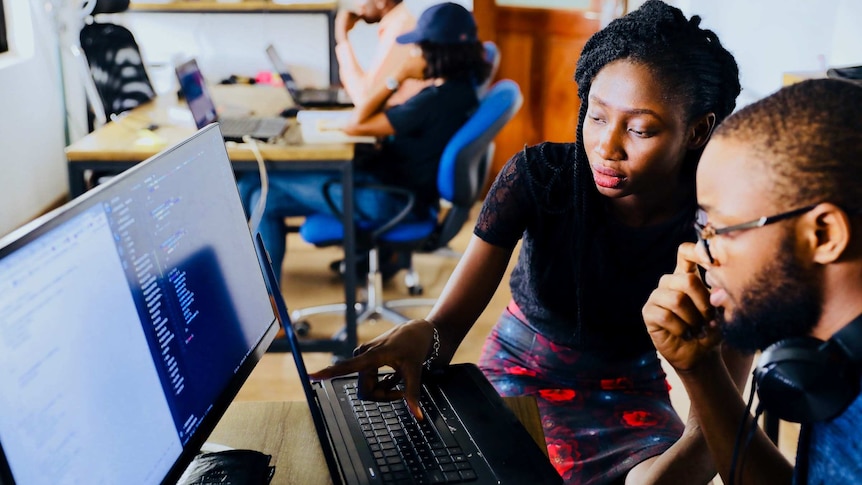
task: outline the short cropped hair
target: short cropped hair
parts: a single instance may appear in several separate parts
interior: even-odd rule
[[[813,79],[785,87],[779,91],[741,109],[725,120],[716,130],[713,136],[738,140],[755,153],[759,161],[775,177],[769,188],[770,197],[787,200],[790,205],[798,206],[827,201],[856,212],[862,210],[862,86],[846,81],[833,79]]]

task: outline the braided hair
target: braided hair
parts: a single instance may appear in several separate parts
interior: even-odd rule
[[[576,67],[575,77],[581,102],[576,135],[577,162],[574,168],[574,205],[578,213],[574,227],[574,273],[580,276],[592,232],[599,195],[593,181],[583,143],[582,131],[587,109],[591,84],[599,72],[609,63],[619,60],[627,60],[647,67],[662,84],[670,102],[681,103],[688,123],[708,113],[714,113],[717,125],[734,110],[737,97],[741,90],[737,65],[732,54],[723,47],[715,33],[700,27],[700,16],[686,19],[682,11],[659,0],[648,0],[638,9],[614,21],[591,37],[584,46]],[[702,153],[702,149],[690,153],[681,175],[689,178],[693,188],[696,165]],[[582,284],[578,282],[576,290],[578,321],[575,336],[579,341],[582,318]],[[692,198],[692,219],[695,206]]]

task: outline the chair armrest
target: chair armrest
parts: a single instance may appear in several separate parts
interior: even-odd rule
[[[411,212],[415,205],[415,194],[411,191],[402,187],[372,183],[356,183],[353,188],[358,188],[371,189],[389,193],[398,196],[402,196],[405,200],[404,207],[394,216],[378,227],[370,232],[371,240],[376,240],[380,235],[385,233],[404,220]],[[341,181],[337,179],[333,179],[325,182],[322,188],[324,197],[327,204],[330,209],[339,219],[343,219],[343,212],[335,205],[330,188]],[[356,211],[359,216],[367,220],[374,220],[375,218],[367,214],[362,213],[357,207]]]

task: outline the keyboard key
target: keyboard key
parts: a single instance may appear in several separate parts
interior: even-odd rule
[[[442,472],[445,480],[447,482],[456,482],[461,480],[461,477],[459,473],[455,471],[450,471],[448,472]]]
[[[462,470],[459,472],[460,476],[463,481],[473,481],[477,479],[478,478],[475,472],[471,469],[469,470]]]
[[[434,484],[438,484],[445,483],[445,477],[441,471],[437,470],[429,470],[426,475],[429,483]]]

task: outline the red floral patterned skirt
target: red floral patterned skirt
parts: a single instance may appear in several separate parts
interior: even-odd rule
[[[637,464],[668,449],[682,434],[684,425],[671,405],[666,377],[655,352],[648,352],[635,359],[626,361],[610,361],[601,355],[576,350],[553,343],[523,322],[523,316],[513,301],[493,329],[484,346],[479,366],[502,396],[531,395],[536,396],[551,461],[567,484],[611,484],[621,480]]]

